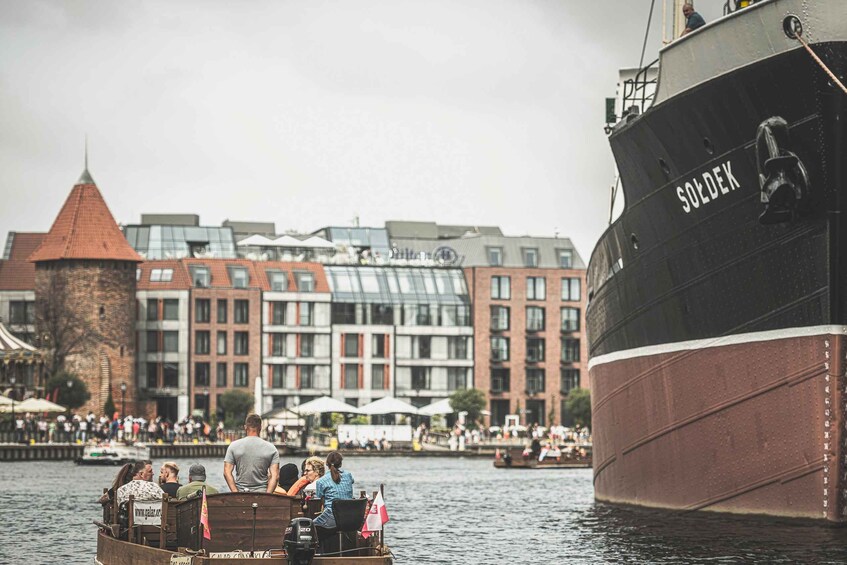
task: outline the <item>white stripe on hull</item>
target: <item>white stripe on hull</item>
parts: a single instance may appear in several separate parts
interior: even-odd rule
[[[755,332],[718,337],[649,346],[620,351],[592,358],[588,361],[588,369],[605,364],[639,357],[690,350],[697,350],[709,348],[777,340],[801,337],[808,337],[822,335],[847,335],[847,326],[839,325],[824,325],[817,326],[790,328],[760,332]]]

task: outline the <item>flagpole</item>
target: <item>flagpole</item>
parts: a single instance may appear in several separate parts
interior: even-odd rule
[[[384,522],[381,526],[379,534],[380,538],[380,546],[384,547],[384,529],[385,525]],[[384,485],[382,482],[380,485],[380,494],[382,495],[383,501],[384,503]]]

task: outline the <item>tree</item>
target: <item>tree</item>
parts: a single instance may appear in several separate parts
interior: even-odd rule
[[[568,417],[568,422],[572,422],[578,426],[591,427],[591,404],[590,393],[588,389],[578,388],[570,390],[565,405],[565,410]]]
[[[481,416],[481,412],[485,406],[485,397],[483,392],[477,389],[473,388],[469,389],[456,390],[450,397],[449,402],[452,409],[457,412],[467,411],[465,422],[468,428],[473,429],[477,427],[477,423]]]
[[[225,426],[230,429],[237,428],[243,423],[248,413],[252,412],[254,404],[254,397],[250,393],[239,390],[229,390],[221,395],[220,404],[224,411],[225,417]]]
[[[79,408],[85,404],[90,398],[90,393],[85,382],[77,376],[71,373],[60,372],[49,379],[46,385],[46,391],[51,394],[56,394],[53,401],[72,410]]]
[[[81,315],[73,306],[73,298],[67,295],[65,275],[57,271],[51,278],[43,293],[39,292],[35,313],[36,334],[38,346],[47,353],[47,363],[48,375],[55,376],[65,371],[65,363],[68,357],[84,352],[88,346],[108,341],[92,328],[92,324]]]
[[[103,412],[108,418],[112,417],[116,411],[116,406],[115,406],[111,390],[110,388],[106,402],[104,403]]]

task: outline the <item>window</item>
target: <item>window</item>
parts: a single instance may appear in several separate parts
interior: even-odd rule
[[[371,390],[385,390],[385,365],[372,365],[371,386]]]
[[[527,277],[527,300],[546,300],[546,286],[544,277]]]
[[[431,336],[412,336],[412,357],[416,359],[427,359],[431,358]]]
[[[217,342],[216,351],[218,355],[225,355],[227,352],[227,331],[217,331]]]
[[[377,325],[393,325],[394,321],[394,311],[392,305],[380,304],[371,304],[371,323]]]
[[[168,282],[172,281],[173,275],[173,269],[152,269],[150,275],[150,282]]]
[[[287,276],[285,272],[281,271],[272,270],[268,270],[266,273],[268,277],[269,282],[271,291],[285,291],[287,288]]]
[[[565,308],[561,308],[561,331],[568,332],[578,331],[580,327],[580,309],[567,307]]]
[[[429,373],[429,367],[412,367],[411,380],[411,385],[414,390],[430,390]]]
[[[572,268],[572,250],[558,250],[559,266],[561,268],[567,269]]]
[[[158,387],[158,369],[159,365],[156,363],[147,363],[147,388],[154,389]]]
[[[238,299],[240,300],[234,300],[234,323],[241,324],[245,324],[249,323],[249,300]]]
[[[492,276],[491,281],[491,299],[497,299],[510,300],[510,277],[506,276]]]
[[[314,375],[314,366],[300,366],[300,389],[311,389],[315,388]]]
[[[546,415],[545,410],[545,400],[527,400],[526,405],[526,422],[538,423],[541,427],[545,425],[545,419]]]
[[[504,331],[509,329],[509,313],[510,315],[509,307],[501,306],[490,306],[491,316],[491,331]]]
[[[285,334],[271,334],[271,355],[273,356],[280,357],[285,356]]]
[[[222,388],[227,386],[227,364],[223,362],[218,362],[216,368],[216,386]]]
[[[302,334],[300,337],[300,357],[314,357],[314,334]]]
[[[210,323],[210,300],[198,298],[199,299],[195,299],[195,322],[200,323]]]
[[[509,369],[492,369],[491,374],[491,391],[495,393],[506,392],[510,391],[510,373]]]
[[[356,314],[357,308],[357,304],[339,303],[333,303],[331,307],[332,311],[331,317],[334,324],[353,324],[357,323]]]
[[[247,268],[241,267],[229,266],[229,272],[231,283],[233,288],[247,288],[249,284],[249,274]]]
[[[159,332],[153,331],[146,331],[146,337],[147,353],[156,353],[160,351],[159,346]]]
[[[526,361],[532,363],[543,362],[544,358],[545,340],[541,338],[531,338],[526,340]]]
[[[440,317],[441,326],[449,327],[464,326],[470,326],[470,307],[463,305],[445,305],[441,307],[441,319]]]
[[[195,354],[202,355],[208,355],[210,352],[210,332],[203,330],[201,331],[195,331]]]
[[[386,354],[386,345],[385,334],[374,334],[372,337],[372,358],[385,358]]]
[[[234,355],[247,355],[249,348],[249,332],[240,332],[236,331],[234,334]]]
[[[164,299],[163,304],[163,320],[179,320],[179,299]]]
[[[178,353],[178,331],[164,331],[163,334],[163,351],[166,353]]]
[[[543,369],[527,369],[526,374],[526,391],[528,395],[532,395],[545,392],[545,374]]]
[[[297,290],[300,292],[314,292],[315,287],[315,283],[314,274],[310,272],[296,272],[295,277],[297,285]]]
[[[545,309],[541,307],[530,306],[526,308],[526,331],[530,332],[543,331],[545,327]]]
[[[579,369],[567,368],[560,369],[561,381],[561,393],[566,396],[570,391],[579,387],[580,383],[580,373]]]
[[[33,324],[35,320],[35,302],[17,301],[10,301],[10,323],[18,325]]]
[[[272,365],[271,368],[272,388],[284,388],[285,365]]]
[[[163,363],[163,386],[169,388],[176,388],[178,385],[178,365],[175,363]]]
[[[359,346],[359,334],[345,334],[344,337],[344,357],[359,357],[358,345]]]
[[[537,248],[523,248],[523,254],[524,264],[526,267],[533,268],[538,267],[538,262],[539,256]]]
[[[146,317],[147,321],[158,321],[158,299],[147,299],[147,315]]]
[[[195,386],[204,387],[209,386],[210,378],[210,365],[207,361],[202,363],[195,363]]]
[[[193,283],[195,287],[209,287],[211,282],[211,274],[208,267],[197,265],[193,265],[189,267]]]
[[[448,359],[468,359],[468,338],[464,336],[450,336],[448,339]]]
[[[228,318],[227,313],[228,307],[226,299],[217,299],[217,323],[226,323]]]
[[[271,308],[271,325],[285,325],[285,319],[286,303],[282,302],[270,302]]]
[[[233,376],[234,376],[233,382],[234,386],[239,387],[248,387],[248,381],[249,363],[235,363],[234,366]]]
[[[467,388],[467,368],[463,367],[449,367],[447,377],[448,375],[448,390],[451,391],[459,390]]]
[[[509,339],[502,337],[491,337],[491,360],[494,362],[501,362],[509,360]]]
[[[581,282],[579,278],[562,278],[562,284],[561,299],[564,301],[580,301],[580,284]]]
[[[501,426],[505,424],[505,416],[510,413],[510,401],[507,399],[492,399],[490,402],[490,413],[491,411],[490,421],[492,425]]]
[[[577,362],[580,358],[580,344],[579,339],[562,339],[561,361],[566,362]]]
[[[490,266],[502,266],[503,262],[503,251],[502,247],[487,247],[488,257],[488,262]]]
[[[314,303],[305,302],[300,304],[299,321],[299,325],[304,326],[310,326],[314,325]]]
[[[343,388],[348,389],[358,389],[358,365],[352,364],[348,364],[344,366],[344,384]]]

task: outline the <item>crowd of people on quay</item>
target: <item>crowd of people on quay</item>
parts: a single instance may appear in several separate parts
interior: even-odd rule
[[[130,415],[122,416],[116,411],[111,417],[90,412],[86,415],[74,414],[69,415],[61,414],[54,417],[46,417],[40,414],[22,413],[16,414],[11,424],[13,431],[11,440],[16,443],[40,443],[45,444],[103,442],[107,441],[180,443],[213,442],[223,438],[225,432],[223,422],[214,427],[208,422],[199,417],[191,416],[175,422],[162,417],[151,419]]]

